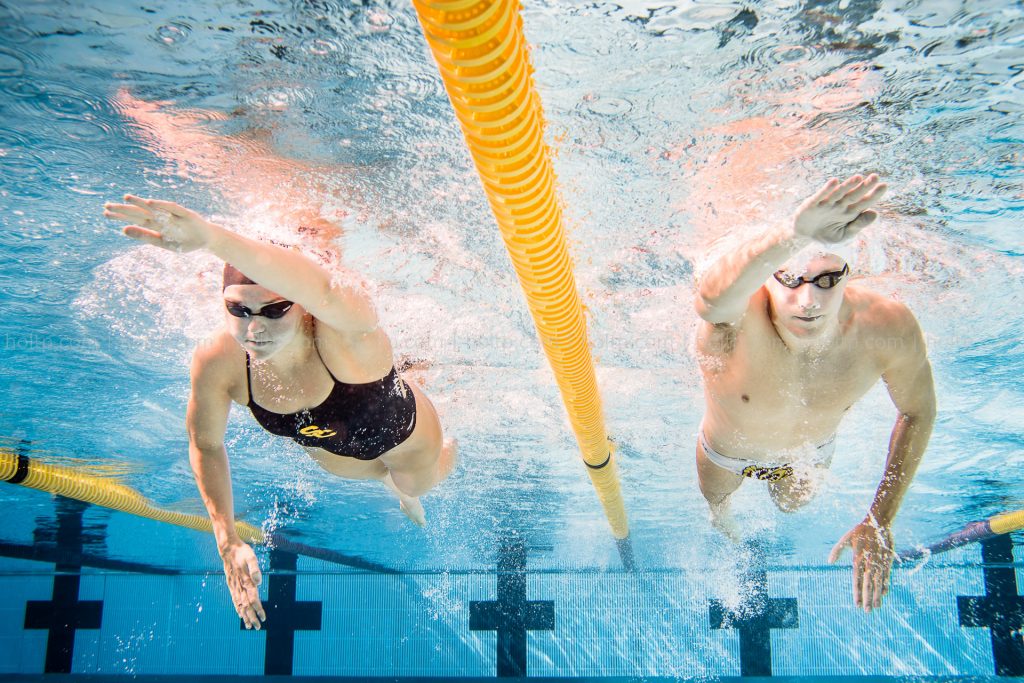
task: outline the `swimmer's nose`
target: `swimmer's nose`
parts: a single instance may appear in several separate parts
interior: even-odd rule
[[[266,328],[266,324],[262,316],[253,316],[249,318],[248,331],[254,336],[258,333],[263,332]]]
[[[819,307],[819,303],[816,298],[814,290],[817,288],[810,284],[802,284],[796,291],[797,303],[801,308],[805,310]]]

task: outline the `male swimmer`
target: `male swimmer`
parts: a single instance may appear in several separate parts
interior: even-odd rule
[[[883,476],[866,516],[832,550],[829,560],[834,563],[847,545],[853,549],[853,592],[855,604],[867,611],[878,607],[888,590],[893,552],[892,522],[929,441],[936,410],[932,376],[923,337],[916,319],[904,305],[864,288],[849,285],[850,265],[841,246],[877,218],[874,207],[887,188],[873,175],[831,180],[799,207],[791,223],[756,236],[713,264],[701,277],[695,306],[702,320],[697,338],[697,354],[704,380],[706,408],[696,449],[699,483],[718,528],[730,531],[729,496],[747,478],[765,480],[774,503],[783,511],[795,511],[814,496],[816,477],[831,461],[836,430],[845,412],[882,377],[899,414],[891,435]]]
[[[130,224],[123,231],[130,238],[178,253],[204,249],[225,261],[222,290],[225,326],[211,341],[196,348],[191,369],[191,392],[186,416],[190,460],[200,492],[209,513],[235,608],[247,627],[259,629],[266,616],[257,591],[262,576],[254,552],[235,532],[231,481],[224,439],[231,402],[246,406],[266,431],[295,440],[329,473],[348,479],[378,479],[399,497],[402,510],[418,525],[426,522],[419,498],[449,474],[454,461],[454,447],[444,442],[438,417],[426,394],[395,371],[390,340],[380,327],[372,302],[350,276],[336,277],[298,251],[242,237],[176,204],[126,195],[124,204],[106,203],[105,217]]]

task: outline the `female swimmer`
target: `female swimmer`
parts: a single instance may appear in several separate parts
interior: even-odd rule
[[[401,379],[394,365],[391,345],[366,294],[348,277],[338,278],[298,251],[240,236],[175,203],[126,195],[123,204],[106,203],[104,216],[128,224],[123,234],[144,243],[181,253],[204,249],[225,261],[222,292],[225,308],[225,328],[195,351],[191,368],[191,391],[187,412],[190,464],[211,519],[233,604],[248,628],[259,628],[266,616],[257,591],[262,577],[254,551],[235,532],[231,483],[224,440],[231,401],[248,407],[259,424],[271,433],[296,440],[326,471],[348,479],[378,479],[399,497],[401,508],[416,524],[426,523],[419,499],[447,475],[453,466],[454,448],[443,441],[440,423],[432,404],[419,388]]]

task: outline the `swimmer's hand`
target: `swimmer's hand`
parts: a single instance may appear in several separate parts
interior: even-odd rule
[[[871,174],[866,177],[855,175],[841,183],[835,178],[830,179],[820,190],[801,205],[794,218],[794,231],[797,236],[811,239],[823,244],[834,244],[850,239],[875,220],[879,214],[870,208],[877,203],[885,193],[887,186],[879,181],[877,174]]]
[[[262,576],[256,556],[251,547],[243,542],[238,541],[219,549],[224,565],[224,572],[236,611],[245,624],[247,629],[261,629],[261,623],[266,620],[266,614],[259,598],[258,586],[262,583]]]
[[[836,563],[847,546],[853,549],[853,596],[855,604],[868,612],[881,606],[882,598],[888,593],[891,568],[895,556],[893,538],[890,528],[877,523],[874,519],[869,517],[856,526],[841,539],[832,550],[829,557],[829,563]]]
[[[124,234],[133,239],[179,253],[191,252],[206,247],[220,227],[206,220],[197,213],[172,202],[141,198],[131,195],[124,195],[125,204],[108,203],[104,204],[104,216],[112,220],[129,223],[123,230]]]

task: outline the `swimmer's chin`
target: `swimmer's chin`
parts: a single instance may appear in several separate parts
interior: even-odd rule
[[[250,355],[256,358],[263,359],[267,358],[275,352],[277,348],[274,342],[268,340],[264,341],[244,340],[241,345]]]

